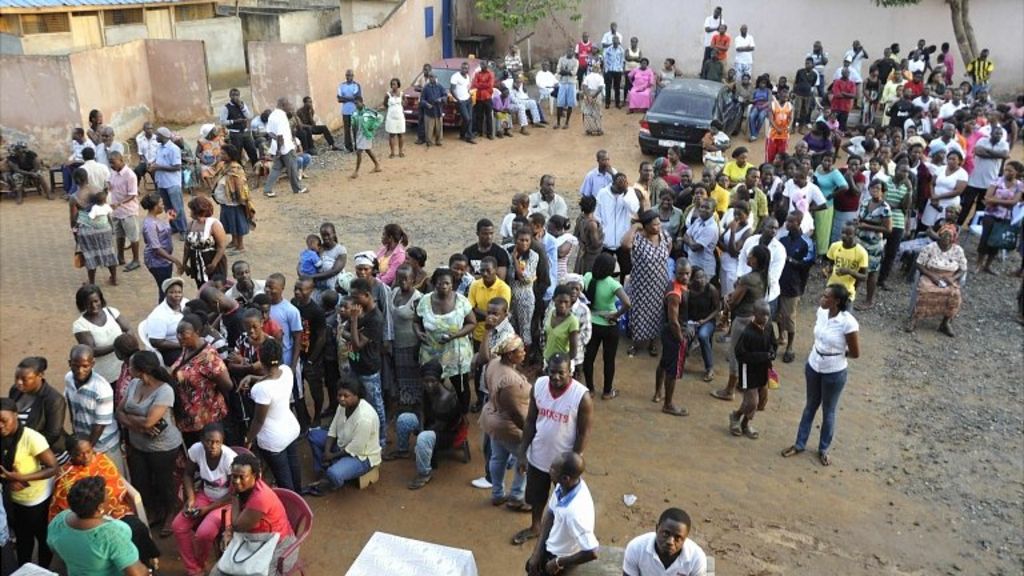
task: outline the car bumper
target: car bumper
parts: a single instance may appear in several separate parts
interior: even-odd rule
[[[660,139],[653,136],[648,132],[641,131],[638,136],[639,145],[642,151],[646,154],[656,154],[661,155],[666,153],[671,146],[678,145],[682,147],[684,152],[698,150],[700,150],[701,145],[700,141],[688,142],[690,141],[678,140]]]

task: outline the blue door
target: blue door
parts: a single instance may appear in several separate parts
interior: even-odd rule
[[[454,31],[453,8],[453,0],[442,0],[442,20],[441,24],[442,30],[442,49],[444,58],[451,58],[455,56],[454,45]]]

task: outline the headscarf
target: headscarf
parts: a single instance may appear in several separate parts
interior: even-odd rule
[[[951,235],[952,243],[954,244],[958,243],[959,237],[959,228],[955,222],[944,222],[940,227],[937,233],[940,237],[947,233]]]
[[[496,354],[502,356],[504,355],[520,349],[524,347],[524,341],[517,335],[510,335],[499,342],[492,351]]]
[[[562,279],[561,284],[567,284],[576,283],[582,286],[584,282],[584,279],[582,275],[574,273],[566,273]]]
[[[356,254],[353,260],[355,266],[367,265],[375,268],[376,258],[374,251],[364,251]]]

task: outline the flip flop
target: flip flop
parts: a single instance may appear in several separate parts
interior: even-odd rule
[[[714,379],[714,375],[713,371],[709,371],[704,374],[702,378],[704,382],[712,382]]]
[[[141,265],[138,261],[133,261],[126,265],[124,269],[126,272],[130,272],[139,269]]]
[[[803,452],[803,449],[799,449],[794,446],[790,446],[781,452],[781,455],[785,458],[791,457],[799,454]]]
[[[785,363],[789,363],[793,362],[795,358],[795,354],[791,351],[786,351],[783,356],[783,362]]]
[[[688,415],[688,411],[684,408],[676,407],[663,407],[661,411],[666,414],[677,416],[684,417]]]
[[[819,452],[818,458],[821,465],[827,467],[831,465],[832,463],[831,459],[827,452]]]
[[[725,401],[733,401],[733,395],[725,393],[719,390],[715,390],[709,393],[717,399]]]
[[[506,508],[513,511],[520,512],[531,512],[533,507],[522,500],[517,500],[513,499],[506,502]]]
[[[617,389],[613,389],[610,393],[602,394],[602,400],[611,400],[619,396],[619,392]]]
[[[515,534],[512,540],[512,545],[521,545],[525,543],[530,540],[535,539],[538,537],[537,533],[533,532],[531,528],[527,528],[520,531]]]
[[[305,496],[321,497],[323,494],[321,487],[317,484],[311,484],[306,486],[301,489],[301,494]]]

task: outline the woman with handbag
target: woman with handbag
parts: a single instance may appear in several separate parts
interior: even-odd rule
[[[982,219],[982,233],[978,243],[979,265],[979,272],[994,274],[990,267],[993,259],[1000,249],[1012,250],[1016,242],[1011,243],[1007,246],[999,246],[998,239],[1007,234],[1001,233],[1011,227],[1011,218],[1014,206],[1021,202],[1024,189],[1024,163],[1014,160],[1006,162],[1003,169],[1003,176],[999,178],[988,188],[985,198],[985,214]],[[993,238],[993,229],[998,233]],[[1021,233],[1018,226],[1016,234]]]
[[[282,551],[296,541],[283,504],[272,488],[263,481],[260,460],[253,454],[240,454],[234,460],[231,467],[232,502],[229,522],[224,527],[223,541],[224,552],[209,576],[221,576],[229,574],[269,574],[286,573],[289,566],[285,566],[283,571],[276,570],[275,564]]]

